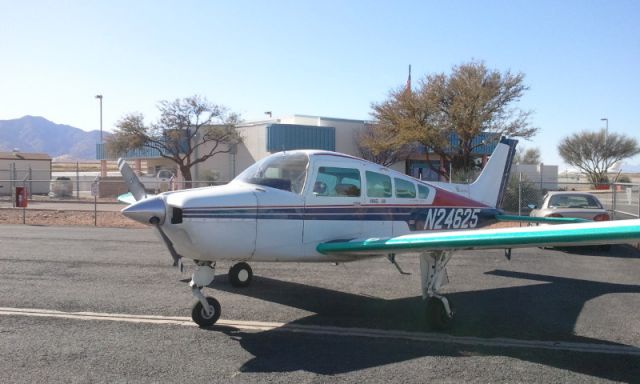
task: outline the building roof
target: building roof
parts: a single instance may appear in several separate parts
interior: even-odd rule
[[[51,161],[51,157],[45,153],[38,153],[16,152],[0,152],[0,160],[12,160],[16,161],[25,160],[46,160]]]

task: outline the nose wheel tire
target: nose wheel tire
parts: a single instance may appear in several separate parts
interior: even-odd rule
[[[250,285],[253,275],[251,267],[245,262],[241,262],[232,266],[228,274],[231,285],[235,287],[246,287]]]
[[[220,316],[221,312],[221,307],[219,302],[215,298],[211,297],[205,297],[209,305],[213,310],[213,312],[209,314],[207,312],[200,301],[196,302],[192,309],[192,320],[201,327],[207,327],[211,326],[216,323]]]
[[[453,323],[453,308],[451,303],[449,300],[448,302],[451,307],[451,313],[448,313],[443,302],[440,298],[436,297],[432,297],[428,299],[426,306],[426,315],[428,323],[430,327],[436,330],[447,330],[451,328]]]

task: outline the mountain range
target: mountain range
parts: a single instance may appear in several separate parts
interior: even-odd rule
[[[99,141],[100,135],[99,129],[87,132],[72,126],[54,123],[42,117],[32,116],[25,116],[18,119],[0,120],[0,151],[8,152],[16,149],[22,152],[31,152],[46,153],[56,160],[96,160],[96,145]]]

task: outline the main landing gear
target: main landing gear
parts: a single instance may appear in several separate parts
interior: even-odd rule
[[[444,296],[439,293],[439,289],[448,283],[448,279],[446,269],[446,265],[452,256],[451,252],[441,251],[435,251],[421,254],[420,257],[421,281],[422,285],[422,295],[426,305],[426,316],[428,324],[433,328],[437,330],[445,330],[451,328],[454,317],[453,307],[450,301]]]
[[[232,286],[237,287],[246,287],[250,285],[253,275],[251,267],[245,262],[239,262],[231,267],[228,274],[229,280]]]

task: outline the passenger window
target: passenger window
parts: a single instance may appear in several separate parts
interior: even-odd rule
[[[418,184],[418,195],[420,199],[427,199],[429,195],[429,189],[426,187],[422,185]]]
[[[368,197],[392,197],[391,179],[389,176],[382,174],[370,171],[366,171],[367,189],[367,193]]]
[[[339,196],[358,197],[361,193],[361,182],[359,170],[350,168],[326,167],[319,167],[318,174],[313,187],[313,193],[317,196],[323,196],[334,197]]]
[[[416,198],[416,192],[415,185],[411,182],[403,179],[395,178],[394,177],[396,196],[398,198]]]

